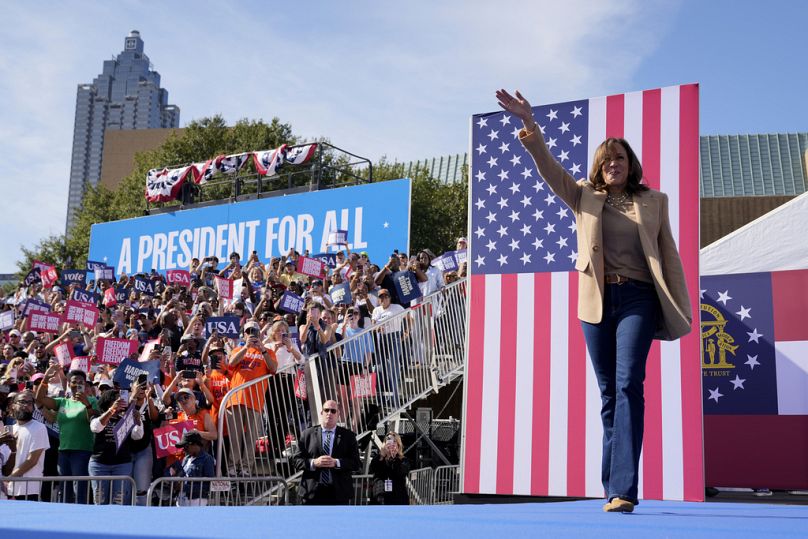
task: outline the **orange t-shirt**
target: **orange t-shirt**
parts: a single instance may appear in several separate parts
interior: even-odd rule
[[[234,366],[229,366],[231,388],[235,388],[248,382],[270,374],[269,369],[262,353],[259,348],[249,347],[240,362]],[[226,407],[237,405],[244,405],[255,410],[260,410],[264,408],[266,401],[266,392],[269,384],[262,382],[234,394],[226,404]],[[231,351],[231,356],[240,352],[245,347],[241,346]],[[267,350],[274,362],[275,356],[273,351]]]
[[[207,380],[207,384],[214,398],[211,403],[211,416],[218,430],[218,417],[223,398],[230,389],[230,379],[221,370],[213,370]],[[225,422],[224,427],[225,434],[227,431],[227,426]]]
[[[177,419],[169,421],[170,424],[182,423],[189,420],[194,422],[194,427],[197,431],[202,432],[206,431],[205,424],[205,416],[210,414],[208,410],[202,409],[198,409],[196,413],[189,416],[183,411],[179,412]],[[175,462],[181,462],[185,455],[184,450],[180,449],[175,454],[166,456],[166,467],[170,466]],[[205,449],[209,450],[210,443],[205,440]]]

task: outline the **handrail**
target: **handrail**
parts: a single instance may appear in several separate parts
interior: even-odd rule
[[[219,434],[216,456],[217,476],[226,471],[228,475],[265,473],[285,477],[294,474],[291,458],[301,433],[307,427],[319,423],[318,414],[324,400],[333,399],[341,403],[340,418],[342,424],[362,437],[413,403],[450,382],[462,374],[464,357],[466,296],[467,279],[462,279],[421,300],[418,304],[378,324],[327,347],[323,356],[312,354],[300,365],[288,365],[277,373],[256,379],[229,390],[222,400],[217,427]],[[260,406],[260,410],[246,405],[236,406],[241,401]],[[393,332],[401,324],[407,331]],[[304,379],[306,387],[305,392],[299,385]]]

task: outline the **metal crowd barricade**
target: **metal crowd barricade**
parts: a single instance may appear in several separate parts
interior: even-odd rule
[[[9,496],[18,496],[39,495],[41,500],[42,487],[48,488],[49,499],[51,503],[74,503],[104,505],[135,505],[136,493],[136,485],[134,479],[130,476],[110,476],[61,476],[39,477],[17,477],[5,480]],[[23,483],[22,489],[18,486]]]
[[[372,492],[373,476],[368,474],[363,475],[354,475],[352,476],[354,488],[354,494],[353,499],[350,501],[350,505],[369,505],[372,497]]]
[[[147,495],[147,505],[160,507],[173,506],[244,506],[248,505],[275,506],[288,504],[288,484],[284,478],[270,476],[256,477],[191,478],[183,477],[164,477],[156,479],[150,486]]]
[[[454,504],[453,495],[459,492],[460,484],[460,469],[459,465],[450,465],[448,466],[440,466],[435,469],[434,474],[434,491],[432,503],[436,505],[447,504]]]
[[[230,477],[268,475],[290,478],[296,472],[292,458],[303,430],[319,422],[319,411],[326,400],[335,399],[340,403],[340,423],[362,437],[415,402],[461,375],[463,370],[466,297],[466,280],[461,280],[421,300],[417,306],[328,347],[322,357],[316,354],[308,358],[303,366],[289,365],[274,375],[260,378],[230,390],[223,399],[218,419],[219,440],[216,446],[217,477]]]
[[[426,467],[410,471],[407,480],[407,487],[411,505],[431,505],[433,502],[434,486],[434,469]]]

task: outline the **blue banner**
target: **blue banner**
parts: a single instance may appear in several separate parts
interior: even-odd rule
[[[315,258],[320,260],[324,262],[325,266],[330,270],[335,268],[337,264],[336,259],[336,253],[322,253],[316,254],[311,256],[311,258]]]
[[[143,294],[151,296],[155,296],[154,284],[152,280],[141,277],[135,277],[134,282],[134,290]]]
[[[121,389],[129,390],[132,384],[142,372],[147,374],[147,381],[152,382],[159,382],[160,360],[140,362],[125,358],[118,366],[115,370],[113,381],[118,383]]]
[[[128,300],[129,294],[129,289],[123,286],[115,287],[115,295],[116,301],[120,303],[124,303]]]
[[[104,262],[100,262],[91,260],[87,260],[86,265],[87,270],[93,272],[94,272],[98,269],[106,267],[108,265]]]
[[[410,271],[400,271],[393,274],[392,277],[397,294],[403,306],[407,306],[412,301],[421,297],[422,296],[421,291],[414,273]]]
[[[240,318],[236,316],[224,316],[220,317],[208,317],[205,321],[206,337],[210,337],[214,330],[221,336],[232,338],[238,338],[240,334]]]
[[[86,280],[87,270],[71,269],[66,269],[61,271],[61,280],[62,284],[66,287],[72,284],[77,284],[82,287],[86,285]]]
[[[97,304],[100,300],[101,296],[97,293],[81,289],[75,289],[72,294],[70,299],[87,303]]]
[[[151,270],[186,269],[193,257],[201,259],[214,255],[225,264],[231,252],[236,251],[244,261],[253,250],[257,251],[260,261],[267,262],[272,256],[284,256],[292,248],[315,253],[336,252],[341,247],[328,245],[329,232],[347,229],[349,246],[353,251],[367,251],[372,260],[385,260],[394,249],[409,252],[410,204],[410,180],[403,179],[341,188],[199,208],[93,225],[91,230],[90,255],[91,260],[104,260],[115,268],[117,274],[133,274]]]
[[[289,313],[297,314],[301,312],[304,305],[304,300],[299,296],[286,290],[281,297],[279,307],[279,309]]]

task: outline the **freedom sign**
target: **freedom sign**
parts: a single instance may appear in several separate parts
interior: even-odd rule
[[[98,337],[96,345],[96,353],[98,362],[113,365],[119,365],[121,361],[129,357],[133,354],[137,352],[138,346],[138,340]]]
[[[285,291],[280,299],[279,309],[283,311],[295,314],[299,314],[302,310],[305,301],[301,297],[294,293],[289,291]]]
[[[190,272],[186,270],[169,270],[166,272],[166,276],[168,284],[178,284],[189,288],[191,284]]]
[[[301,256],[298,257],[296,271],[301,274],[317,278],[323,278],[326,272],[325,263],[320,259]]]
[[[206,336],[209,338],[212,334],[214,330],[221,336],[232,338],[238,338],[240,333],[240,318],[236,316],[223,316],[221,317],[209,317],[205,320]]]
[[[41,312],[32,312],[29,317],[28,328],[33,331],[55,334],[59,332],[62,318],[60,314],[53,314]]]
[[[173,423],[161,428],[154,429],[153,431],[157,458],[162,458],[182,451],[174,446],[180,442],[184,433],[191,430],[195,429],[195,423],[191,420],[181,422]]]
[[[193,258],[203,259],[214,255],[220,260],[227,260],[231,252],[237,252],[244,261],[254,249],[262,260],[285,255],[292,247],[299,252],[322,253],[339,249],[328,245],[328,235],[335,230],[349,230],[348,247],[354,251],[366,250],[372,259],[384,260],[395,249],[409,248],[410,198],[410,179],[402,179],[355,186],[199,208],[93,225],[91,230],[90,257],[94,260],[106,260],[116,269],[116,273],[137,274],[154,269],[160,272],[189,267]]]
[[[94,305],[70,299],[65,306],[64,316],[66,322],[76,322],[93,329],[99,318],[99,311]]]

